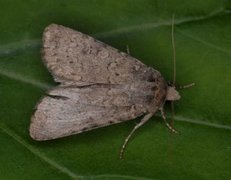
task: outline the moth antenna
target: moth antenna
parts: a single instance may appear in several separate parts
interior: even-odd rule
[[[174,30],[175,18],[175,14],[173,14],[172,17],[172,25],[171,36],[172,42],[173,58],[173,80],[172,84],[175,88],[176,86],[176,54],[175,45]],[[180,86],[179,85],[178,89],[184,89],[189,88],[195,85],[195,83],[191,83],[186,85]],[[172,106],[173,110],[171,111],[174,111],[174,106],[172,102]]]
[[[192,83],[188,84],[181,86],[178,87],[179,90],[189,88],[195,85],[195,83]]]
[[[173,86],[175,86],[176,80],[176,55],[175,46],[174,31],[174,23],[175,19],[174,21],[175,17],[175,14],[173,14],[172,17],[172,29],[171,34],[172,38],[170,39],[172,39],[172,43],[173,57]]]
[[[148,113],[150,114],[146,114],[141,120],[133,129],[129,134],[125,140],[122,146],[120,153],[120,159],[122,159],[124,154],[125,149],[129,140],[135,131],[149,120],[153,115],[153,113]]]
[[[173,13],[172,18],[172,23],[171,36],[172,42],[173,58],[173,85],[175,88],[176,78],[176,55],[175,46],[174,31],[175,13],[174,15]],[[171,105],[172,112],[171,119],[171,125],[173,128],[174,122],[174,103],[172,100]]]

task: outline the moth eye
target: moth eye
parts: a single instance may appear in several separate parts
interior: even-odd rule
[[[170,81],[168,81],[167,84],[168,86],[172,86],[174,84]]]
[[[115,73],[116,77],[117,76],[121,75],[119,73]]]

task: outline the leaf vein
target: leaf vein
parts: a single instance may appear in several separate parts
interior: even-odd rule
[[[16,80],[23,83],[29,84],[42,89],[50,89],[48,88],[53,87],[49,84],[40,82],[39,81],[28,78],[25,76],[21,74],[17,73],[4,70],[0,68],[0,75],[2,75],[8,78]]]
[[[34,147],[29,144],[18,135],[7,127],[5,125],[1,124],[0,125],[0,129],[9,136],[20,144],[32,153],[45,162],[51,166],[57,169],[61,172],[74,179],[78,178],[82,178],[84,176],[81,176],[73,172],[67,168],[62,165],[59,164],[51,159],[47,157],[38,150],[34,148]]]

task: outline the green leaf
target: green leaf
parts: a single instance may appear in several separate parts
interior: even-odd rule
[[[0,140],[1,144],[0,153],[0,179],[134,179],[230,179],[231,175],[231,110],[231,90],[231,18],[231,1],[211,0],[197,1],[177,0],[173,1],[143,0],[125,0],[121,1],[105,0],[98,1],[94,0],[71,0],[67,1],[57,0],[29,0],[25,1],[17,0],[0,1],[1,12],[0,31],[0,93],[1,97],[0,106]],[[131,54],[146,64],[160,71],[167,81],[172,79],[172,69],[171,25],[172,14],[175,14],[175,37],[177,61],[177,84],[185,84],[194,82],[197,86],[180,91],[182,97],[180,101],[175,103],[175,128],[181,132],[179,135],[172,134],[164,125],[160,117],[154,117],[138,130],[127,147],[124,160],[119,160],[119,151],[124,140],[135,124],[135,120],[60,139],[44,142],[35,142],[29,136],[28,130],[30,119],[37,101],[45,94],[46,90],[55,85],[54,81],[42,63],[40,53],[42,30],[51,23],[61,24],[90,35],[125,52],[128,44]],[[166,109],[169,115],[169,104]]]

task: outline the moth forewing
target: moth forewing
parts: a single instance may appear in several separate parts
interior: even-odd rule
[[[61,87],[59,86],[48,92],[48,96],[44,97],[37,106],[37,108],[31,122],[30,131],[31,137],[37,140],[46,140],[58,138],[70,135],[113,124],[118,123],[135,118],[142,115],[150,109],[154,110],[153,101],[154,97],[151,90],[143,94],[143,89],[152,89],[152,83],[132,84],[131,82],[130,86],[126,85],[99,84],[77,87],[79,86]],[[130,87],[135,87],[137,86],[141,87],[133,89]]]

